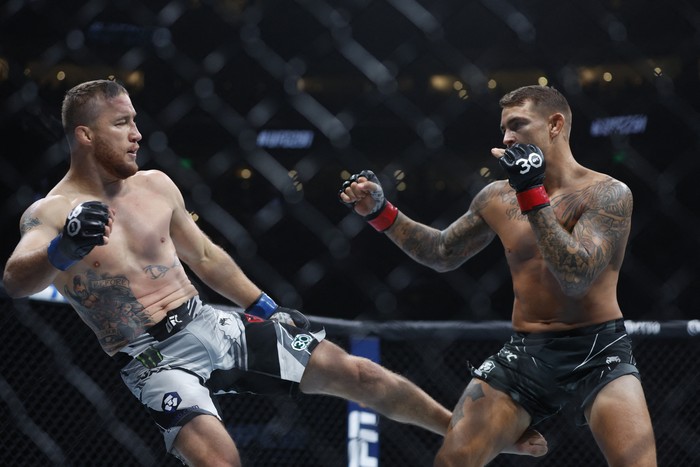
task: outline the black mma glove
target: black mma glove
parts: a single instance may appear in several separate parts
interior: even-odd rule
[[[305,331],[309,331],[311,324],[307,317],[299,311],[294,309],[283,307],[278,307],[278,311],[272,314],[269,319],[275,321],[292,325]]]
[[[499,163],[508,176],[510,186],[515,189],[517,198],[522,214],[538,210],[551,204],[543,185],[546,165],[542,151],[535,145],[518,143],[505,150],[504,155],[499,159]]]
[[[369,170],[363,170],[358,174],[354,174],[347,180],[343,184],[339,191],[339,195],[345,191],[353,182],[357,182],[359,177],[364,177],[369,181],[377,184],[378,189],[369,194],[374,199],[375,203],[374,207],[370,213],[363,218],[379,232],[383,232],[393,225],[398,215],[398,209],[385,199],[384,193],[381,185],[377,177],[373,171]],[[354,207],[355,203],[345,203],[341,198],[341,202],[350,208]]]
[[[245,310],[246,313],[265,319],[272,320],[294,326],[306,331],[310,329],[310,322],[307,317],[297,310],[279,306],[273,299],[263,292],[258,299]]]
[[[59,270],[64,271],[84,257],[97,245],[104,245],[105,228],[109,220],[109,209],[107,205],[98,201],[89,201],[78,205],[72,210],[68,216],[62,232],[51,241],[48,247],[48,258],[51,264]]]

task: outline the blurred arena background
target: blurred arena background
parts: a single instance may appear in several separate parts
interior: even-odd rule
[[[163,169],[177,182],[201,227],[236,258],[248,275],[278,301],[322,319],[346,319],[331,335],[344,343],[356,322],[433,321],[436,327],[413,338],[382,337],[384,364],[415,379],[450,407],[466,382],[465,360],[479,360],[500,347],[500,335],[481,342],[439,332],[443,322],[508,321],[512,302],[511,283],[498,241],[457,271],[440,275],[412,261],[337,201],[336,192],[348,175],[369,167],[380,175],[389,199],[409,216],[441,228],[460,216],[481,186],[503,176],[488,149],[501,145],[499,97],[518,86],[537,83],[553,85],[565,93],[574,111],[572,147],[579,162],[626,182],[635,194],[635,215],[618,291],[626,318],[641,322],[684,322],[697,319],[700,306],[700,219],[696,180],[700,165],[700,6],[691,0],[590,0],[583,2],[532,0],[151,0],[143,3],[132,0],[4,0],[0,5],[0,189],[3,212],[1,258],[6,260],[19,237],[18,220],[24,209],[56,183],[67,169],[67,150],[60,123],[60,104],[65,90],[84,80],[112,77],[127,85],[138,113],[137,123],[144,137],[139,154],[140,167]],[[164,462],[156,430],[130,397],[93,338],[65,305],[3,299],[0,446],[0,463],[11,465],[159,465]],[[700,465],[697,358],[698,339],[688,330],[660,339],[637,338],[642,368],[665,465]],[[267,446],[251,444],[250,465],[342,465],[344,433],[317,427],[300,430],[290,442],[295,449],[318,436],[340,436],[339,449],[328,439],[315,443],[314,460],[251,458]],[[387,424],[389,443],[416,451],[409,457],[390,457],[380,465],[427,465],[439,442],[425,433]],[[306,416],[303,428],[343,407],[331,401],[322,415],[317,414],[318,401],[274,401],[254,406],[287,424]],[[572,449],[596,455],[586,431],[557,427],[546,434],[562,449],[537,465],[570,465]],[[202,286],[202,296],[220,304],[224,300]],[[599,458],[583,457],[579,465],[602,465]],[[252,413],[250,425],[259,424],[263,415]],[[238,409],[224,410],[235,420]],[[535,465],[518,458],[514,465]]]

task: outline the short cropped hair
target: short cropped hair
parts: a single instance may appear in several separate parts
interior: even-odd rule
[[[532,85],[518,88],[508,93],[501,98],[499,102],[501,108],[506,108],[523,105],[527,101],[531,101],[536,107],[549,114],[556,113],[560,113],[564,115],[568,129],[571,129],[572,112],[567,99],[556,89],[552,87],[539,85]]]
[[[97,116],[95,102],[99,99],[109,100],[121,94],[128,94],[128,91],[119,83],[115,81],[106,79],[89,81],[79,84],[67,91],[62,104],[62,124],[66,135],[70,136],[75,128],[80,125],[86,125]]]

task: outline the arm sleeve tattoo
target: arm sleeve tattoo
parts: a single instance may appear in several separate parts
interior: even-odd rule
[[[611,262],[615,255],[624,245],[630,229],[633,202],[631,193],[626,185],[614,180],[609,180],[597,184],[579,192],[563,197],[558,201],[563,218],[558,220],[553,210],[544,210],[528,217],[537,238],[540,250],[550,270],[557,279],[567,295],[574,296],[584,294],[596,278]],[[568,225],[571,217],[579,213],[580,217],[576,220],[570,233],[561,225]]]

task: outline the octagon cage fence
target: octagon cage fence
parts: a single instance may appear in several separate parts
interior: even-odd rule
[[[498,350],[509,332],[514,290],[501,244],[495,241],[459,268],[441,274],[417,263],[337,201],[337,191],[350,174],[371,168],[381,180],[387,198],[409,217],[441,230],[465,213],[478,191],[505,175],[488,149],[502,144],[500,96],[522,85],[549,84],[565,93],[574,114],[570,142],[578,163],[627,183],[634,195],[634,213],[618,289],[652,415],[661,467],[700,466],[700,432],[698,311],[700,307],[700,214],[697,182],[700,163],[700,3],[696,0],[283,0],[5,0],[0,3],[0,167],[0,257],[4,263],[19,240],[21,214],[63,177],[70,163],[59,112],[64,93],[82,80],[112,78],[126,85],[138,115],[140,169],[161,170],[174,180],[202,230],[232,255],[249,277],[279,303],[304,311],[326,327],[330,339],[352,352],[356,341],[374,342],[383,365],[410,378],[447,407],[453,407],[470,377],[466,368]],[[0,297],[0,466],[175,466],[180,462],[164,454],[160,433],[120,380],[116,364],[102,352],[93,335],[64,302]],[[430,466],[441,441],[437,435],[386,420],[361,413],[358,426],[346,401],[323,397],[278,398],[242,395],[220,397],[224,421],[239,445],[245,466]],[[574,426],[565,412],[540,425],[551,452],[539,460],[502,454],[492,466],[597,466],[605,464],[588,429]],[[208,302],[225,303],[215,292],[197,283]]]
[[[3,299],[0,316],[0,338],[4,344],[0,379],[0,464],[10,466],[83,466],[94,465],[132,466],[175,466],[181,463],[164,452],[161,435],[140,405],[120,380],[117,364],[103,353],[93,336],[66,303],[30,299],[14,300]],[[373,429],[378,440],[375,455],[350,455],[353,435],[349,427],[348,404],[340,399],[324,396],[275,397],[245,394],[218,396],[225,425],[237,443],[245,466],[391,467],[430,466],[442,438],[417,428],[379,417]],[[463,322],[390,321],[386,322],[352,321],[311,316],[312,321],[324,325],[329,339],[348,349],[352,339],[373,339],[379,342],[381,364],[413,381],[446,406],[453,407],[469,379],[467,361],[478,362],[497,350],[510,332],[509,321]],[[696,362],[700,360],[700,321],[675,321],[661,322],[627,322],[651,412],[661,466],[700,466],[700,403],[697,389],[700,385]],[[576,427],[566,410],[537,426],[547,438],[551,452],[539,459],[508,455],[498,456],[490,466],[601,466],[606,465],[587,427]]]

